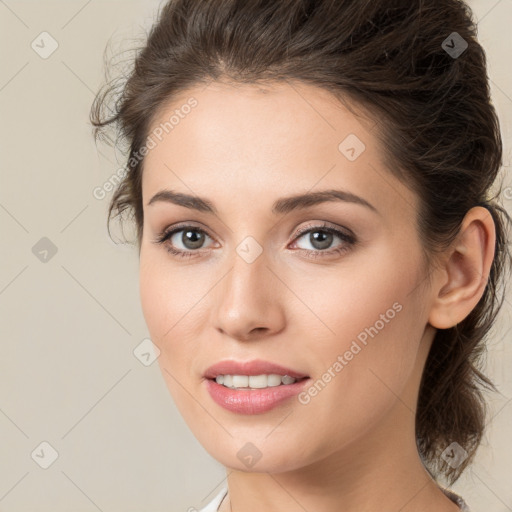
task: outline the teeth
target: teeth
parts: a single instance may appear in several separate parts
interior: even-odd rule
[[[282,384],[292,384],[298,380],[287,375],[283,376],[275,374],[263,374],[257,376],[235,375],[218,375],[215,379],[217,383],[233,389],[240,388],[259,389],[278,386]]]
[[[232,386],[237,388],[242,387],[248,387],[249,385],[249,377],[247,376],[235,375],[233,376],[232,377]]]
[[[283,384],[291,384],[297,381],[296,380],[296,379],[291,377],[287,375],[284,375],[281,380]]]

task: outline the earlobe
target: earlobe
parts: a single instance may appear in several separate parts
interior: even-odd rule
[[[438,279],[434,280],[435,286],[432,290],[435,295],[429,317],[429,323],[436,328],[443,329],[449,328],[461,322],[475,307],[484,293],[493,259],[495,247],[495,224],[489,211],[485,207],[477,206],[468,211],[462,223],[458,237],[447,251]]]

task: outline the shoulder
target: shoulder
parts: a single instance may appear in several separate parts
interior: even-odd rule
[[[202,508],[197,512],[217,512],[220,505],[222,501],[225,497],[227,495],[227,491],[228,491],[227,487],[223,487],[217,495],[208,503]]]
[[[461,510],[461,512],[471,512],[468,506],[461,496],[460,496],[451,490],[446,488],[442,488],[443,492],[456,504],[458,505]]]

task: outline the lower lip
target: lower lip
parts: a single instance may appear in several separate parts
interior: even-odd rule
[[[267,412],[290,398],[300,393],[310,379],[308,378],[291,384],[275,386],[262,389],[233,389],[219,384],[214,380],[206,379],[207,390],[214,401],[219,405],[232,412],[249,415]]]

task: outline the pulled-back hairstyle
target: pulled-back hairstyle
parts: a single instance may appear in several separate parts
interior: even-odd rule
[[[96,139],[112,127],[127,147],[126,174],[111,199],[107,221],[129,212],[135,221],[139,251],[143,232],[143,213],[141,179],[144,161],[139,152],[147,142],[152,121],[166,104],[188,88],[213,81],[252,84],[296,80],[325,89],[342,101],[366,110],[378,124],[374,132],[382,143],[385,161],[390,171],[419,195],[418,229],[429,266],[434,264],[436,255],[454,241],[467,210],[478,205],[487,208],[496,226],[495,255],[483,296],[468,316],[455,327],[437,330],[425,367],[419,391],[416,425],[417,447],[424,464],[434,477],[444,476],[452,485],[472,460],[485,432],[486,410],[483,390],[496,388],[481,371],[486,339],[504,299],[504,277],[511,261],[508,245],[509,214],[498,202],[501,189],[491,193],[502,163],[502,143],[498,120],[490,99],[485,53],[476,38],[477,31],[470,8],[460,0],[389,0],[385,2],[370,0],[171,0],[162,7],[158,21],[151,27],[147,40],[137,51],[131,71],[106,83],[97,95],[90,111]],[[445,462],[440,453],[455,440],[469,455],[457,468]]]

